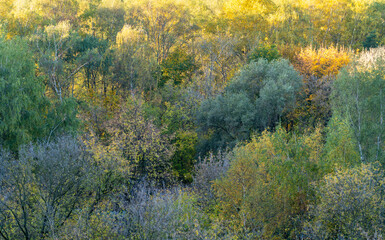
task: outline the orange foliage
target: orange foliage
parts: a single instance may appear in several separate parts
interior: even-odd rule
[[[346,65],[350,62],[350,53],[342,48],[331,47],[327,48],[321,48],[316,50],[311,47],[306,47],[298,53],[294,62],[295,67],[300,73],[306,77],[314,76],[318,78],[321,78],[325,76],[336,76],[341,68]]]
[[[300,128],[308,126],[326,125],[331,115],[331,109],[329,99],[332,81],[338,73],[340,69],[349,63],[351,55],[350,52],[342,48],[339,49],[335,47],[321,48],[317,50],[309,47],[303,49],[293,57],[293,65],[302,74],[304,83],[302,93],[297,102],[297,106],[294,111],[288,114],[287,119],[288,120],[287,127],[291,128],[293,124],[299,126]]]

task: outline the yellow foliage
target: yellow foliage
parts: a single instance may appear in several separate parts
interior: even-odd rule
[[[315,208],[312,209],[313,223],[310,227],[314,231],[313,235],[315,240],[319,235],[324,239],[335,239],[339,238],[350,239],[382,239],[373,236],[383,233],[384,225],[382,217],[385,210],[383,189],[384,183],[384,173],[378,164],[363,164],[355,168],[339,170],[332,174],[326,175],[319,187],[319,201]]]
[[[86,145],[88,150],[92,155],[96,163],[101,164],[106,171],[112,169],[117,172],[126,177],[130,177],[132,174],[131,166],[130,165],[123,156],[122,150],[117,145],[113,144],[106,145],[101,142],[95,134],[94,132],[90,132],[90,134],[83,139],[84,144]]]
[[[125,25],[120,32],[118,32],[116,39],[117,46],[119,47],[123,45],[132,44],[138,43],[144,40],[145,37],[144,30],[136,28],[133,27],[129,25]]]
[[[63,39],[69,37],[69,34],[71,29],[71,25],[69,21],[67,19],[66,21],[62,21],[55,25],[50,25],[45,27],[45,31],[49,37],[56,37],[60,39]]]
[[[326,48],[314,49],[311,47],[306,47],[300,51],[296,57],[295,68],[303,75],[308,77],[313,76],[320,78],[324,76],[336,76],[341,68],[348,64],[350,61],[351,56],[350,52],[342,48],[332,47]]]
[[[254,137],[250,143],[236,148],[234,158],[226,176],[214,183],[214,188],[221,201],[221,213],[224,219],[230,219],[236,231],[242,229],[252,229],[264,232],[264,237],[271,239],[278,231],[280,236],[290,235],[292,230],[288,224],[292,216],[302,214],[307,211],[311,189],[310,183],[320,178],[317,166],[320,164],[320,158],[322,151],[322,138],[321,129],[298,136],[290,134],[282,128],[278,128],[274,133],[264,131],[260,137]]]
[[[273,4],[271,1],[267,0],[230,0],[225,3],[223,11],[229,18],[234,18],[238,16],[247,15],[259,14],[264,13],[272,9]]]
[[[297,102],[297,106],[293,112],[289,113],[287,117],[290,121],[295,123],[298,127],[311,126],[315,127],[319,124],[325,125],[330,117],[331,112],[329,98],[332,81],[342,68],[350,62],[353,55],[351,52],[343,48],[332,47],[326,48],[315,49],[311,47],[305,47],[293,58],[293,65],[302,74],[304,83],[302,93]]]

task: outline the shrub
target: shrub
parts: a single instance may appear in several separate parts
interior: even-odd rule
[[[383,221],[385,214],[385,202],[384,173],[380,166],[373,164],[364,164],[353,169],[339,170],[336,173],[327,175],[318,188],[318,194],[319,198],[318,202],[311,211],[311,215],[313,219],[307,226],[306,234],[311,239],[374,239],[375,236],[379,237],[384,233],[385,225]]]

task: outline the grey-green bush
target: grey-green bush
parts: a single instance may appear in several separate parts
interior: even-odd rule
[[[261,131],[267,128],[274,128],[284,114],[294,107],[297,94],[302,84],[301,77],[291,65],[288,60],[282,59],[269,62],[265,59],[261,59],[257,62],[252,62],[244,67],[231,81],[223,93],[213,98],[203,101],[197,115],[197,120],[200,132],[208,137],[206,142],[202,142],[202,152],[212,149],[224,148],[228,146],[233,147],[237,142],[249,139],[252,132],[257,131]]]

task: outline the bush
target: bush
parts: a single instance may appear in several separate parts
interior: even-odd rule
[[[193,194],[186,190],[179,188],[175,188],[167,190],[158,189],[149,186],[146,182],[143,182],[134,189],[132,196],[128,199],[123,195],[120,204],[121,209],[116,214],[116,220],[113,224],[113,227],[119,236],[129,239],[200,239],[200,235],[204,235],[203,228],[206,220],[204,215],[196,205],[197,198]]]
[[[204,158],[199,160],[195,167],[195,174],[193,184],[194,189],[198,194],[200,196],[200,200],[206,203],[215,199],[214,188],[213,190],[212,186],[215,180],[219,179],[224,176],[228,169],[230,165],[230,160],[232,157],[232,152],[223,152],[219,151],[215,156],[212,152]]]
[[[312,221],[308,224],[306,233],[309,239],[383,239],[379,237],[384,233],[385,225],[383,220],[385,216],[385,191],[384,184],[385,182],[384,173],[380,166],[370,164],[366,165],[364,164],[356,168],[344,170],[340,170],[335,173],[325,176],[321,184],[318,188],[318,193],[319,199],[317,204],[311,211]]]

